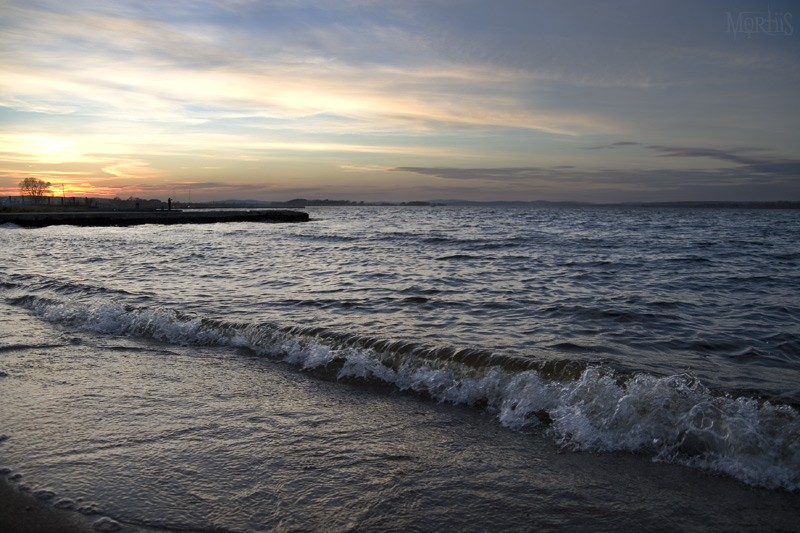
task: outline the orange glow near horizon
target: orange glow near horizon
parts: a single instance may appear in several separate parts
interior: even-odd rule
[[[134,187],[121,187],[99,186],[84,182],[83,183],[51,182],[49,193],[44,197],[60,198],[64,197],[68,198],[77,197],[104,198],[112,198],[116,197],[127,198],[132,196],[144,198],[145,195],[152,196],[152,191],[146,192]],[[20,192],[19,187],[0,187],[0,196],[20,196]],[[37,178],[46,181],[50,181],[44,178]]]
[[[754,35],[743,40],[708,21],[719,20],[720,8],[699,2],[693,17],[669,17],[661,5],[634,10],[623,20],[612,10],[582,9],[593,2],[578,0],[579,9],[523,1],[503,9],[477,1],[455,15],[437,2],[419,2],[413,10],[398,2],[312,2],[173,2],[151,3],[114,0],[69,3],[4,0],[0,44],[0,196],[19,196],[18,183],[28,176],[52,182],[52,197],[135,198],[198,202],[244,199],[267,201],[314,198],[396,202],[450,198],[475,201],[580,201],[584,202],[763,201],[800,198],[800,150],[797,146],[796,49],[788,35]],[[641,32],[655,23],[659,31]]]

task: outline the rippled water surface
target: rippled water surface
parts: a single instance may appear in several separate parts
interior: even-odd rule
[[[611,209],[321,208],[310,211],[314,221],[308,224],[109,228],[50,228],[39,231],[10,231],[5,279],[30,285],[67,284],[59,291],[116,291],[113,301],[162,306],[225,320],[322,327],[337,332],[491,351],[532,358],[567,358],[609,362],[622,369],[645,370],[667,375],[687,369],[712,386],[755,390],[800,401],[800,238],[800,216],[796,211]]]
[[[540,528],[558,527],[553,493],[529,510],[510,493],[553,490],[553,480],[524,473],[527,460],[560,472],[553,450],[639,453],[648,458],[721,473],[753,486],[792,491],[800,488],[800,247],[800,212],[759,210],[606,208],[532,209],[363,207],[308,209],[313,221],[302,224],[230,224],[112,228],[0,228],[0,293],[5,301],[0,365],[6,440],[0,442],[0,454],[9,471],[26,470],[57,493],[80,494],[129,527],[200,528],[223,524],[232,530],[309,528],[336,512],[335,528],[386,528],[399,504],[410,528],[420,527],[413,507],[426,500],[440,526],[453,525],[464,492],[442,480],[451,469],[462,483],[469,478],[477,507],[507,504],[515,509],[507,527],[522,527],[527,512],[540,512]],[[593,464],[616,460],[613,455],[579,466],[583,489],[562,494],[564,506],[573,498],[622,498],[618,484],[611,493],[590,491]],[[52,399],[41,424],[19,414],[36,407],[35,396]],[[631,508],[608,520],[645,528],[664,508],[636,523]],[[134,483],[149,488],[135,498],[125,491]],[[43,439],[50,424],[63,441]],[[487,470],[476,455],[496,455]],[[141,515],[148,505],[168,518]],[[339,487],[339,499],[320,487]],[[201,488],[200,477],[217,488]]]

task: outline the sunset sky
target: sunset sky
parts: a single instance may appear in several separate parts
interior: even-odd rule
[[[665,201],[692,200],[800,200],[800,5],[784,1],[710,1],[704,2],[483,0],[220,0],[216,1],[0,0],[0,195],[19,195],[18,182],[31,176],[50,181],[59,196],[174,198],[185,201],[237,199],[286,200],[294,198],[393,201],[444,199],[490,200]]]

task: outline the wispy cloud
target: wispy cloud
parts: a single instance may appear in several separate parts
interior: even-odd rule
[[[341,165],[340,167],[343,171],[348,172],[369,172],[382,171],[393,170],[385,167],[373,165]]]
[[[561,170],[531,167],[503,168],[456,168],[436,167],[432,168],[416,167],[394,167],[386,170],[392,172],[406,172],[446,179],[459,180],[480,180],[510,182],[529,181],[539,179],[551,179],[561,174]]]
[[[111,0],[5,0],[0,21],[0,107],[0,178],[9,187],[22,175],[62,175],[140,184],[216,180],[243,183],[280,170],[282,183],[297,179],[312,190],[322,181],[343,189],[359,187],[389,195],[411,186],[404,181],[412,172],[418,192],[433,186],[424,176],[465,191],[506,187],[516,197],[572,188],[575,195],[594,190],[698,192],[697,185],[720,191],[756,183],[781,195],[794,187],[800,153],[794,143],[798,115],[795,90],[800,78],[797,48],[790,39],[731,40],[725,31],[724,8],[718,4],[609,2],[512,2],[499,6],[477,1],[424,1],[200,0],[154,3]],[[251,194],[276,194],[276,188],[266,187]],[[204,154],[217,154],[211,166]]]
[[[795,195],[800,194],[800,159],[767,159],[742,154],[766,151],[758,148],[745,148],[730,150],[679,147],[647,146],[646,148],[660,153],[658,157],[703,158],[730,163],[723,166],[708,168],[650,168],[637,170],[625,169],[589,169],[570,166],[494,168],[398,167],[386,169],[392,172],[406,172],[448,180],[461,181],[480,181],[510,185],[524,184],[546,188],[554,192],[581,190],[583,195],[604,194],[611,190],[644,191],[655,194],[686,194],[691,191],[696,194],[702,189],[704,195],[715,194],[720,198],[736,190],[751,190],[755,186],[763,189],[765,196],[760,199],[774,198],[774,189]],[[595,148],[642,146],[634,142],[623,142]]]
[[[117,178],[130,179],[144,179],[163,178],[166,174],[163,170],[155,169],[150,167],[148,162],[136,160],[126,160],[102,168],[102,171]]]
[[[383,128],[410,132],[433,124],[534,129],[559,134],[597,133],[614,130],[608,119],[585,111],[533,107],[526,97],[542,79],[536,72],[483,64],[458,63],[441,59],[410,63],[378,64],[341,55],[341,41],[355,38],[339,36],[340,26],[317,26],[311,34],[313,38],[305,46],[289,34],[283,42],[268,34],[259,36],[260,41],[234,36],[212,25],[175,24],[118,13],[109,14],[55,13],[19,7],[13,9],[17,24],[7,25],[4,40],[9,46],[24,39],[39,44],[26,48],[23,54],[7,54],[2,58],[4,105],[28,111],[99,115],[133,121],[166,121],[197,124],[213,116],[247,116],[294,119],[325,113],[359,119],[365,125],[379,120]],[[379,42],[379,46],[408,47],[416,38],[374,26],[357,30],[366,33],[359,41]],[[340,50],[338,55],[325,54],[325,50]]]
[[[585,150],[592,150],[613,149],[634,146],[640,146],[641,144],[637,142],[627,141],[620,142],[616,142],[608,144],[586,147]]]
[[[662,157],[702,158],[706,158],[734,163],[742,165],[750,165],[764,162],[764,160],[741,154],[752,152],[764,151],[764,149],[754,148],[743,148],[731,150],[727,150],[704,148],[670,147],[663,146],[653,145],[646,148],[660,153]]]

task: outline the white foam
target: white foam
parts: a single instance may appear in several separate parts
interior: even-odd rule
[[[696,379],[687,374],[665,377],[639,374],[621,381],[607,369],[590,366],[577,380],[564,382],[547,380],[535,371],[511,372],[498,367],[474,368],[443,360],[429,361],[353,347],[334,349],[321,339],[287,333],[265,326],[223,326],[197,317],[181,316],[168,309],[130,309],[116,303],[56,302],[34,298],[30,307],[43,318],[102,333],[151,337],[172,343],[246,347],[263,354],[282,357],[285,362],[310,370],[336,363],[339,378],[377,379],[399,388],[426,394],[439,401],[470,405],[485,405],[503,425],[516,429],[548,422],[547,432],[568,449],[591,451],[632,451],[649,453],[656,460],[723,472],[756,486],[800,490],[800,417],[793,407],[759,402],[753,399],[715,396]]]
[[[546,413],[551,422],[547,430],[559,443],[570,449],[585,451],[632,451],[649,453],[656,460],[727,473],[749,484],[771,488],[800,490],[800,416],[791,406],[760,403],[753,399],[715,396],[696,379],[687,374],[665,377],[639,374],[621,382],[608,370],[598,367],[587,368],[575,382],[547,381],[534,371],[511,373],[496,367],[463,373],[451,368],[433,368],[429,363],[417,366],[407,363],[394,370],[384,365],[372,350],[324,350],[314,343],[304,348],[298,342],[285,360],[309,369],[328,364],[337,357],[345,360],[338,377],[376,378],[406,390],[423,392],[440,401],[472,405],[483,401],[503,425],[516,429],[542,424],[542,413]]]
[[[174,311],[162,308],[148,309],[130,309],[113,302],[103,302],[88,305],[77,301],[53,302],[39,298],[32,306],[33,311],[46,320],[70,324],[84,330],[107,334],[137,336],[154,338],[176,344],[227,345],[232,344],[229,336],[204,325],[200,317],[179,317]]]

